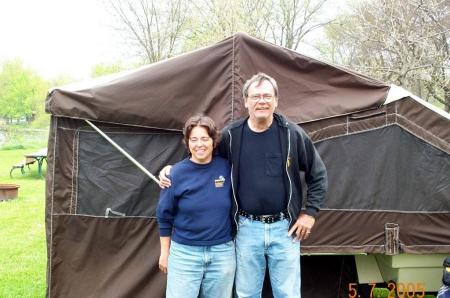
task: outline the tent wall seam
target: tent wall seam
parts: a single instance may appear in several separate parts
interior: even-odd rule
[[[139,218],[152,219],[156,219],[156,216],[147,216],[131,215],[111,217],[105,217],[105,215],[95,215],[79,213],[80,214],[62,213],[55,213],[54,216],[69,216],[82,217],[101,218],[101,219],[108,218]]]
[[[369,132],[374,131],[388,127],[393,126],[397,126],[403,129],[409,133],[425,142],[430,145],[441,151],[446,152],[444,153],[450,154],[450,149],[446,148],[449,146],[441,146],[445,148],[442,148],[435,144],[427,140],[413,132],[409,129],[403,125],[399,123],[391,123],[386,126],[382,126],[370,129],[362,130],[359,131],[346,134],[341,134],[333,136],[318,140],[313,140],[314,144],[325,141],[329,140],[346,136],[356,135],[357,134]],[[409,119],[405,119],[406,122]]]
[[[54,123],[53,127],[54,135],[53,154],[52,167],[52,178],[51,195],[51,199],[50,222],[50,245],[48,245],[49,252],[48,269],[47,275],[48,279],[47,284],[48,297],[51,297],[52,273],[52,258],[53,236],[53,227],[54,205],[54,189],[55,173],[56,155],[57,139],[58,117],[54,117]]]
[[[341,208],[343,209],[331,208],[321,208],[320,211],[333,211],[354,212],[368,212],[381,213],[379,212],[386,213],[396,213],[417,214],[449,214],[450,212],[448,211],[421,211],[417,210],[413,211],[403,210],[394,210],[374,209],[349,209]]]
[[[434,134],[426,130],[409,119],[403,116],[396,113],[392,114],[392,113],[378,117],[387,117],[384,125],[369,129],[361,130],[354,132],[348,132],[349,124],[347,119],[346,123],[335,124],[312,131],[306,132],[311,136],[325,130],[335,127],[344,126],[345,124],[346,129],[345,133],[336,135],[326,138],[318,140],[313,140],[313,143],[316,143],[340,137],[345,136],[361,133],[373,131],[387,127],[391,126],[396,125],[407,131],[416,137],[433,146],[440,150],[450,154],[450,150],[449,145],[446,145],[446,141]],[[424,134],[428,135],[435,140],[433,142],[439,143],[442,142],[442,148],[434,144],[415,133],[399,122],[398,119],[404,120],[407,123],[415,127],[419,130]],[[387,118],[393,115],[395,116],[395,122],[392,123],[388,123]]]
[[[126,123],[113,122],[109,121],[106,122],[98,119],[91,119],[78,117],[74,117],[65,115],[55,114],[52,113],[51,115],[56,117],[72,119],[86,121],[92,121],[110,124],[118,125],[123,126],[127,126],[143,128],[152,129],[156,129],[166,131],[182,132],[182,129],[163,128],[154,126],[139,125]]]
[[[73,166],[74,168],[76,164],[75,179],[75,204],[73,212],[75,215],[77,211],[78,201],[78,185],[79,161],[79,146],[80,138],[79,131],[77,131],[76,138],[76,153],[74,162]]]
[[[71,192],[69,209],[69,213],[73,213],[72,209],[73,207],[73,201],[74,197],[75,185],[74,181],[76,176],[75,169],[75,163],[76,145],[75,143],[77,132],[75,132],[74,135],[72,142],[72,167]]]
[[[232,52],[231,71],[231,81],[232,79],[231,85],[232,83],[231,90],[231,120],[230,122],[234,121],[234,111],[235,91],[235,41],[236,35],[233,35],[232,44]]]

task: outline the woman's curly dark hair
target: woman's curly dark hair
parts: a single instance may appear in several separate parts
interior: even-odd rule
[[[208,135],[212,138],[213,142],[213,148],[216,148],[220,140],[220,133],[215,124],[214,120],[207,116],[203,115],[194,115],[188,119],[185,123],[183,131],[184,138],[184,142],[189,153],[189,139],[191,132],[194,127],[199,126],[204,127],[207,131]]]

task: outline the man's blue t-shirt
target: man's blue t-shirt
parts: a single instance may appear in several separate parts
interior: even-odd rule
[[[240,208],[249,213],[255,215],[263,215],[276,214],[286,209],[287,205],[286,187],[284,177],[283,160],[281,152],[280,137],[280,132],[277,124],[273,121],[272,125],[265,131],[260,133],[254,132],[249,128],[247,124],[244,126],[240,156],[240,162],[238,188],[238,204]]]

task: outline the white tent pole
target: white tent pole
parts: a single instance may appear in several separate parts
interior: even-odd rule
[[[88,120],[85,120],[88,124],[102,136],[111,144],[117,149],[134,164],[158,184],[159,184],[159,180],[145,168],[137,161],[123,149],[110,138],[102,131]]]

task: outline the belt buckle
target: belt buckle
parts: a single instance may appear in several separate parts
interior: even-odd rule
[[[273,223],[274,221],[273,215],[261,215],[260,217],[262,222],[265,223]]]

